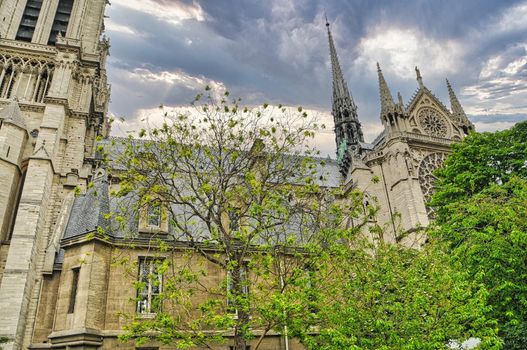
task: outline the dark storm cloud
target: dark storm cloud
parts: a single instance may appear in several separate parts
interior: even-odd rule
[[[506,111],[513,104],[519,107],[521,96],[525,99],[526,68],[521,66],[527,44],[527,26],[522,13],[525,2],[508,0],[416,1],[258,0],[171,1],[167,0],[115,0],[109,11],[108,32],[112,42],[109,76],[113,87],[111,112],[133,116],[137,110],[150,108],[160,105],[185,105],[199,90],[201,83],[212,81],[225,86],[251,103],[272,102],[306,106],[321,110],[330,110],[331,80],[323,13],[324,9],[331,23],[342,67],[359,108],[361,119],[367,123],[378,120],[378,98],[375,61],[380,62],[394,95],[400,90],[408,101],[416,87],[413,71],[414,64],[420,64],[426,85],[448,104],[444,79],[448,74],[469,114],[488,109]],[[501,105],[479,104],[494,97],[505,101]],[[503,117],[499,111],[489,118],[496,120]]]

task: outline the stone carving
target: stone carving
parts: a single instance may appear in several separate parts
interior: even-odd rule
[[[33,58],[29,58],[22,56],[14,56],[3,54],[0,57],[0,97],[7,99],[18,97],[24,101],[42,103],[48,91],[51,78],[55,67],[53,63],[46,60],[41,60]],[[24,80],[24,84],[20,83]]]
[[[428,201],[432,195],[434,190],[434,186],[436,179],[433,173],[435,170],[442,166],[443,163],[447,156],[445,153],[437,152],[436,153],[432,153],[422,159],[419,166],[418,173],[418,177],[422,192],[426,201]],[[431,208],[427,207],[427,211],[429,215],[433,214]]]
[[[440,137],[446,137],[448,132],[447,121],[438,112],[431,108],[424,108],[419,111],[418,115],[419,123],[421,127],[425,132],[431,136]]]

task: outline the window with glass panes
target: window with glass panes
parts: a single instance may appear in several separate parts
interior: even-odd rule
[[[159,203],[155,202],[154,202],[149,205],[148,204],[147,213],[147,222],[149,227],[153,227],[158,228],[161,226],[161,208]]]
[[[150,314],[158,312],[160,308],[159,296],[162,289],[162,276],[158,271],[158,264],[162,263],[159,259],[155,259],[151,257],[139,257],[138,274],[138,280],[139,284],[137,302],[137,313],[142,314]]]
[[[227,311],[232,314],[238,315],[237,303],[235,299],[234,283],[232,271],[228,271],[227,278]],[[243,296],[247,297],[249,293],[248,279],[248,267],[249,261],[244,261],[240,267],[239,272],[240,276],[239,277],[239,282],[241,286],[241,292]]]

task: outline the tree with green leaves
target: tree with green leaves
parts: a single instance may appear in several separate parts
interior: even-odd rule
[[[318,313],[319,326],[317,333],[301,327],[294,329],[308,349],[318,350],[417,349],[444,349],[455,340],[459,343],[471,338],[478,338],[482,341],[478,349],[501,349],[501,342],[495,331],[495,322],[487,316],[487,290],[471,284],[469,273],[463,270],[460,264],[452,264],[444,248],[439,244],[429,242],[421,251],[396,244],[387,244],[380,241],[374,242],[362,241],[357,238],[353,248],[334,246],[327,256],[327,262],[317,276],[323,284],[319,302],[324,306]]]
[[[437,171],[437,191],[431,202],[436,212],[436,220],[429,234],[449,243],[452,260],[470,274],[475,285],[483,284],[489,293],[489,316],[498,320],[499,334],[503,339],[505,349],[519,350],[527,348],[527,179],[527,122],[522,122],[508,130],[492,133],[472,133],[462,142],[453,146],[453,153],[446,161],[444,167]]]
[[[318,127],[302,108],[293,111],[282,106],[272,108],[266,104],[256,108],[242,107],[240,99],[230,99],[228,91],[219,96],[208,89],[195,98],[193,114],[167,115],[163,124],[139,132],[139,140],[130,138],[113,147],[119,149],[118,155],[112,154],[112,147],[107,152],[118,188],[113,194],[121,204],[111,217],[125,229],[132,217],[167,222],[167,234],[153,234],[151,245],[156,247],[157,257],[145,270],[144,278],[136,284],[139,294],[147,287],[156,291],[154,300],[148,300],[156,314],[149,318],[128,315],[129,321],[121,340],[133,339],[140,343],[153,340],[182,349],[197,346],[210,348],[219,343],[232,342],[234,350],[245,350],[248,343],[256,350],[271,331],[288,337],[288,328],[299,322],[308,325],[316,321],[316,300],[311,277],[321,263],[319,255],[342,235],[360,230],[360,224],[350,228],[344,224],[352,217],[358,217],[362,210],[360,192],[342,193],[338,183],[330,183],[337,170],[316,156],[317,152],[308,144]]]

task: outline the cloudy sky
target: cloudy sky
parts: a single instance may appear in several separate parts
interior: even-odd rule
[[[271,103],[305,107],[331,126],[331,74],[324,11],[330,21],[342,68],[357,105],[366,140],[370,141],[380,132],[378,88],[375,63],[379,62],[393,94],[400,91],[406,103],[417,88],[414,66],[419,66],[426,85],[448,106],[445,77],[451,81],[467,113],[479,131],[503,129],[521,120],[527,120],[527,1],[497,0],[416,0],[412,1],[370,0],[113,0],[107,10],[106,34],[111,40],[111,56],[108,62],[108,74],[112,89],[111,113],[118,117],[126,117],[126,122],[113,128],[115,134],[137,129],[146,117],[155,120],[165,111],[185,107],[206,84],[219,88],[226,88],[249,104]],[[329,130],[316,139],[324,154],[334,154],[333,133]]]

